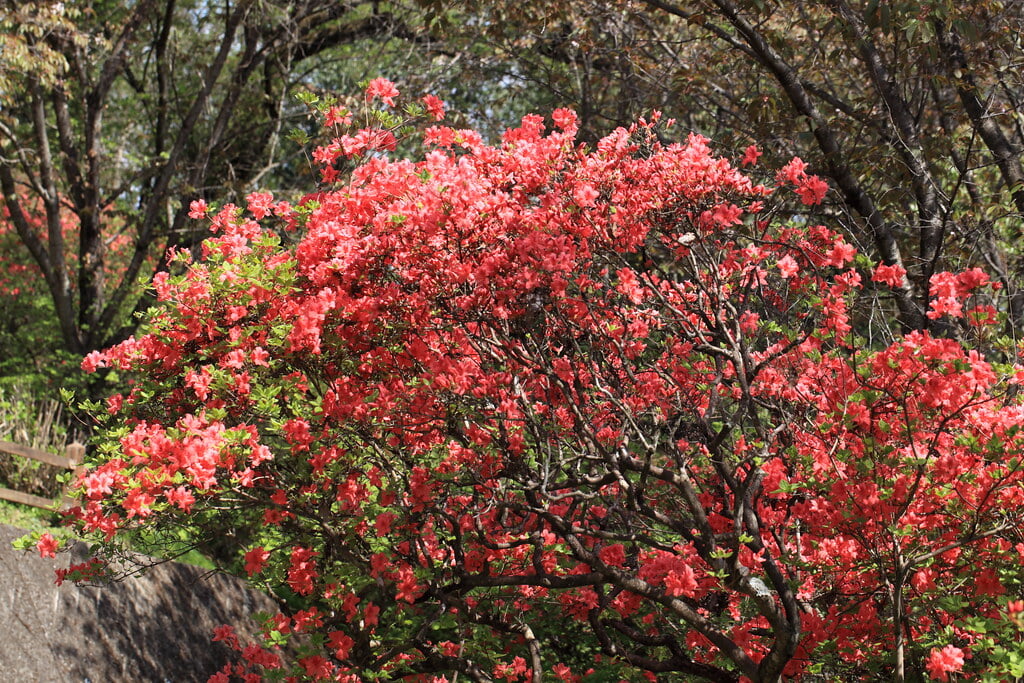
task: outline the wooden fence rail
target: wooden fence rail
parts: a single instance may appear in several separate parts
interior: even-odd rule
[[[0,441],[0,453],[7,453],[24,457],[65,469],[76,469],[82,462],[85,452],[85,446],[77,442],[67,445],[63,456],[5,441]],[[54,500],[10,489],[0,487],[0,499],[7,500],[40,508],[52,509],[60,503]]]

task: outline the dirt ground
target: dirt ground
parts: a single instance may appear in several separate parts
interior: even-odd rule
[[[0,681],[7,683],[150,683],[204,681],[232,656],[227,647],[211,641],[213,627],[223,624],[233,624],[241,635],[255,630],[250,616],[258,612],[277,612],[276,604],[267,596],[246,589],[243,581],[224,575],[207,576],[201,568],[169,562],[148,570],[146,575],[103,587],[55,586],[53,569],[84,559],[84,546],[50,559],[12,549],[10,542],[24,534],[22,530],[0,524]]]

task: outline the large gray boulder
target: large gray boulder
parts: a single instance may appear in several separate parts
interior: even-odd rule
[[[276,603],[264,594],[247,589],[243,581],[227,575],[209,575],[198,567],[168,562],[152,568],[142,576],[101,587],[77,587],[68,583],[57,587],[53,569],[84,559],[85,547],[80,543],[71,554],[61,552],[56,559],[41,559],[37,554],[14,550],[10,542],[26,532],[0,524],[0,680],[22,683],[149,683],[204,681],[234,657],[229,647],[211,641],[213,628],[222,624],[234,625],[241,638],[256,631],[252,616],[259,612],[277,612]]]

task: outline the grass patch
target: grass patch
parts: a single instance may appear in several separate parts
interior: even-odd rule
[[[55,512],[31,507],[6,501],[0,501],[0,523],[20,528],[30,532],[36,531],[53,533],[55,535],[67,531],[60,525],[60,517]]]

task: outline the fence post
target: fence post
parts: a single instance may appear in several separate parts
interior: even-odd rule
[[[68,485],[64,488],[60,502],[57,509],[64,510],[73,505],[75,501],[68,493],[68,488],[75,484],[79,476],[84,469],[82,465],[86,450],[86,446],[76,441],[70,444],[65,447],[65,456],[68,461],[68,466],[72,471],[72,475]]]
[[[65,456],[68,460],[70,466],[76,468],[81,464],[85,454],[86,449],[84,445],[78,442],[74,442],[67,445],[65,449]]]

